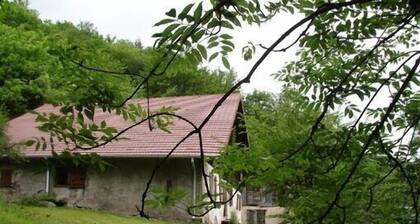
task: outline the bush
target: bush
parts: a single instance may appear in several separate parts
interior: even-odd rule
[[[235,212],[232,212],[231,215],[229,222],[230,220],[230,224],[240,224],[239,220]]]
[[[51,202],[55,204],[55,195],[53,194],[43,193],[39,193],[37,194],[26,196],[24,196],[18,200],[17,201],[16,203],[19,204],[23,205],[42,206],[47,206],[47,203],[45,202]]]

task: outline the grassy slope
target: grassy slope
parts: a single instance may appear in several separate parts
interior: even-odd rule
[[[50,208],[44,207],[24,206],[3,202],[0,197],[0,223],[3,224],[168,224],[174,222],[167,222],[155,220],[148,220],[135,217],[122,216],[104,212],[91,210],[71,208]]]

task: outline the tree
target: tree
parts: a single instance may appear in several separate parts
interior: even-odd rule
[[[250,143],[248,150],[241,147],[227,147],[215,163],[216,171],[232,183],[237,183],[236,176],[240,172],[246,180],[249,187],[264,187],[265,192],[273,192],[277,197],[278,204],[288,209],[287,213],[282,216],[286,223],[304,223],[311,220],[315,212],[319,213],[335,194],[335,188],[351,166],[353,157],[357,152],[362,143],[358,139],[351,140],[348,144],[348,150],[343,156],[335,172],[330,172],[332,158],[339,156],[335,146],[342,144],[346,140],[341,137],[349,133],[346,127],[337,114],[328,114],[322,126],[314,135],[312,141],[305,146],[304,152],[285,160],[290,148],[297,148],[307,137],[307,132],[320,112],[308,106],[307,99],[294,90],[285,90],[279,100],[273,105],[272,110],[267,111],[261,106],[273,101],[273,96],[262,101],[257,97],[264,93],[255,92],[245,97],[244,105],[257,105],[252,108],[261,108],[259,112],[245,115]],[[404,184],[404,177],[398,174],[395,166],[385,170],[387,161],[382,157],[371,153],[362,163],[353,181],[343,192],[340,202],[340,208],[332,212],[331,218],[324,221],[333,223],[351,221],[351,223],[408,223],[413,213],[410,203],[410,196]],[[376,146],[373,150],[378,151],[380,147]],[[358,136],[360,140],[367,136]],[[385,183],[382,178],[388,178]],[[406,189],[399,191],[394,189]]]
[[[314,141],[319,144],[316,138],[326,125],[329,112],[344,108],[344,114],[350,121],[346,126],[346,131],[341,133],[341,139],[333,150],[329,148],[323,149],[325,159],[329,160],[327,172],[320,174],[308,172],[319,177],[338,175],[341,179],[327,192],[330,196],[312,210],[307,207],[309,216],[303,216],[301,221],[307,223],[336,222],[337,216],[344,222],[351,203],[345,200],[348,191],[355,190],[354,186],[358,181],[367,161],[373,161],[380,165],[381,169],[396,167],[405,185],[398,188],[399,195],[410,195],[408,199],[404,198],[404,205],[411,222],[419,223],[419,187],[415,182],[418,177],[416,172],[409,172],[411,166],[417,164],[418,148],[413,148],[413,141],[406,137],[407,133],[415,133],[419,122],[419,110],[416,110],[414,119],[404,112],[412,101],[416,102],[415,91],[419,89],[418,68],[420,62],[419,51],[409,49],[418,45],[417,36],[420,7],[417,1],[395,1],[391,0],[377,1],[364,0],[342,1],[291,1],[269,2],[263,5],[258,1],[211,1],[213,8],[205,11],[200,3],[196,6],[192,14],[188,14],[192,6],[187,6],[178,15],[174,9],[167,13],[168,17],[157,24],[165,24],[163,31],[156,35],[158,46],[163,46],[167,43],[175,42],[169,50],[185,50],[201,60],[206,59],[208,52],[202,49],[217,49],[215,55],[220,56],[224,66],[229,67],[226,55],[230,52],[232,43],[228,30],[239,26],[243,22],[258,25],[267,21],[282,12],[301,13],[304,17],[281,35],[269,47],[253,44],[244,48],[245,59],[249,60],[256,46],[260,46],[264,51],[245,78],[239,81],[227,95],[244,83],[248,82],[256,70],[269,54],[287,51],[292,46],[299,44],[299,59],[286,65],[274,76],[288,86],[295,86],[304,94],[310,96],[312,100],[306,104],[318,114],[312,120],[310,128],[305,129],[306,137],[299,144],[289,148],[286,154],[278,160],[279,166],[284,166],[295,157],[321,149],[308,147]],[[390,99],[387,106],[379,107],[371,104],[374,100],[384,95]],[[297,38],[291,40],[291,44],[283,43],[295,33]],[[387,175],[382,182],[393,181],[392,175]],[[396,130],[402,130],[402,135],[396,135]],[[392,214],[399,213],[396,208]],[[383,215],[381,222],[387,219]],[[354,104],[355,98],[360,102]],[[318,156],[312,153],[313,159]],[[370,187],[364,183],[365,188]],[[191,24],[185,27],[185,23]]]
[[[322,182],[339,179],[335,185],[331,185],[327,192],[323,191],[327,197],[323,202],[303,213],[311,216],[302,216],[300,221],[308,223],[335,223],[338,215],[342,222],[346,222],[347,212],[352,207],[352,203],[347,201],[349,192],[356,194],[363,193],[357,185],[369,187],[364,181],[360,182],[364,169],[371,166],[382,169],[395,169],[405,182],[391,174],[377,179],[382,185],[395,180],[403,185],[393,190],[410,197],[401,199],[410,222],[419,224],[419,199],[418,172],[414,168],[418,162],[418,144],[409,137],[409,133],[415,133],[419,122],[419,115],[418,100],[414,93],[419,89],[418,68],[420,61],[420,51],[409,49],[418,46],[417,37],[420,7],[417,1],[409,0],[351,0],[281,1],[262,3],[256,0],[210,0],[209,9],[202,3],[190,4],[181,10],[172,9],[167,12],[165,18],[155,25],[165,27],[153,37],[157,37],[155,47],[163,52],[152,66],[147,70],[134,90],[120,105],[124,105],[143,88],[149,97],[149,84],[153,78],[164,76],[178,56],[187,57],[194,57],[197,63],[219,59],[226,68],[230,68],[228,56],[235,46],[229,31],[242,24],[259,25],[282,13],[298,14],[303,18],[284,32],[270,45],[266,47],[254,44],[244,48],[245,59],[250,60],[257,46],[261,47],[263,51],[248,74],[229,89],[202,123],[197,125],[196,129],[187,135],[184,140],[195,134],[200,134],[203,127],[225,99],[243,84],[249,82],[254,73],[268,55],[289,50],[291,46],[299,44],[298,60],[287,64],[274,76],[287,85],[295,86],[302,93],[312,98],[305,104],[317,114],[311,121],[312,125],[304,131],[306,137],[293,147],[286,150],[286,154],[277,161],[281,167],[294,158],[309,154],[315,159],[317,150],[327,158],[329,168],[326,173],[309,173]],[[314,141],[318,144],[318,136],[329,124],[328,114],[343,107],[344,114],[349,121],[334,147],[309,147]],[[113,137],[108,138],[93,138],[86,142],[77,142],[93,148],[112,141]],[[379,107],[373,105],[372,101],[385,94],[389,99],[388,105]],[[221,204],[208,192],[209,204],[208,209],[198,215],[202,215]],[[140,122],[163,115],[168,116],[176,116],[172,113],[156,114],[147,113]],[[368,213],[352,215],[352,219],[365,218]],[[394,204],[392,214],[396,214],[401,208]],[[121,110],[120,107],[105,105],[110,110]],[[302,188],[303,194],[312,195],[319,192],[309,192]],[[144,202],[138,212],[144,217]],[[387,221],[385,216],[377,218],[383,222]],[[371,207],[380,202],[373,200]],[[68,137],[77,140],[78,135]],[[356,98],[361,103],[352,103]],[[142,199],[147,197],[147,188]],[[324,139],[322,146],[330,139]],[[241,182],[238,186],[243,186],[246,182]],[[157,167],[166,161],[166,157]],[[269,166],[266,172],[272,171]],[[152,174],[149,183],[154,179]],[[382,189],[374,187],[370,190]],[[403,131],[398,136],[398,130]]]
[[[14,117],[39,106],[46,102],[57,104],[99,105],[109,107],[118,104],[141,79],[138,78],[151,68],[162,53],[158,50],[149,48],[142,48],[140,44],[108,37],[104,37],[97,32],[92,24],[84,22],[76,26],[68,22],[53,23],[40,20],[35,11],[29,10],[24,3],[4,3],[0,16],[1,44],[0,53],[0,103],[10,117]],[[212,71],[208,69],[199,67],[198,63],[186,58],[178,58],[168,75],[158,80],[154,79],[149,83],[150,91],[150,96],[165,96],[222,93],[232,86],[236,76],[232,72]],[[104,75],[103,71],[118,71],[129,74],[124,76],[112,75]],[[147,94],[143,91],[135,97],[143,97]]]

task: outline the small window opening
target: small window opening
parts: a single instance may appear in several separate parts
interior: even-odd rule
[[[86,169],[82,168],[71,168],[57,167],[56,170],[55,181],[55,185],[58,187],[80,188],[84,188],[85,187],[86,177]]]
[[[1,174],[0,187],[10,187],[12,186],[12,182],[13,170],[11,169],[2,169],[1,172]]]

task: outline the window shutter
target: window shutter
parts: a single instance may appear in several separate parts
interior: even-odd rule
[[[0,187],[11,187],[12,185],[12,180],[13,170],[9,169],[4,169],[2,170],[1,171],[1,176]]]
[[[86,170],[78,168],[71,168],[69,174],[69,187],[72,188],[83,188],[85,187],[86,171]]]

